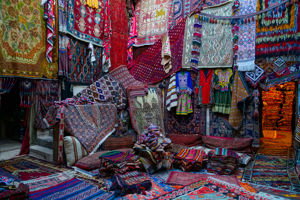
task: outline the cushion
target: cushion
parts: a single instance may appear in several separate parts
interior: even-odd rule
[[[126,148],[132,148],[135,142],[135,136],[129,135],[130,136],[116,137],[108,137],[102,145],[103,150],[112,150]]]
[[[65,136],[64,139],[64,149],[66,157],[67,163],[68,166],[72,166],[79,160],[88,154],[84,147],[81,144],[75,137],[71,136]]]
[[[192,146],[201,145],[202,143],[202,135],[198,134],[168,134],[168,136],[174,144],[179,144],[188,146]]]
[[[93,154],[87,155],[89,156],[84,157],[76,162],[75,166],[82,169],[89,171],[99,168],[101,163],[99,157],[103,154],[108,152],[110,151],[100,151]],[[125,148],[123,149],[117,149],[120,151],[125,152],[129,152],[127,151],[133,152],[133,149],[129,148]]]
[[[232,150],[240,152],[250,153],[252,152],[251,147],[253,140],[253,138],[235,138],[227,137],[209,136],[203,136],[202,139],[203,144],[207,147],[210,148],[225,148],[229,150]]]

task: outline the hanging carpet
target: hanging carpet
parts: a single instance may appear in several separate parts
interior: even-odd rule
[[[44,77],[51,78],[57,78],[57,62],[49,63],[46,59],[46,24],[44,20],[44,10],[39,0],[34,0],[32,1],[27,1],[23,2],[15,1],[1,1],[0,4],[1,13],[0,22],[0,44],[1,48],[0,55],[0,75],[9,76],[31,77],[38,78]],[[54,43],[54,62],[57,58],[57,39]]]

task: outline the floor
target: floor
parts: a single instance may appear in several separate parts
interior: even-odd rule
[[[4,139],[2,140],[0,140],[0,161],[2,160],[6,160],[12,158],[17,155],[19,154],[21,147],[22,144],[20,142],[12,140]]]

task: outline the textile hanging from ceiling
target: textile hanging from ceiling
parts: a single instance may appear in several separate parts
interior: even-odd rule
[[[120,66],[117,68],[113,69],[110,73],[115,79],[119,81],[119,82],[124,88],[126,91],[129,87],[136,86],[143,86],[145,85],[141,82],[136,80],[129,72],[127,68],[127,66],[123,65],[124,66]]]
[[[232,31],[232,24],[212,23],[208,21],[203,21],[202,23],[201,48],[200,46],[199,62],[197,66],[200,68],[227,68],[232,67],[233,58],[232,43],[233,38]],[[210,7],[201,11],[204,13],[220,16],[232,16],[232,8],[233,2],[229,2],[221,5]]]
[[[64,112],[65,116],[64,120],[65,126],[65,131],[72,135],[76,137],[89,153],[97,149],[101,143],[103,143],[107,137],[111,134],[114,129],[117,123],[117,111],[116,107],[112,104],[96,104],[92,105],[64,105]]]
[[[94,102],[102,103],[104,102],[113,104],[120,110],[125,108],[127,104],[126,93],[118,81],[109,74],[107,74],[96,81],[88,87],[77,94],[74,98],[76,99],[85,98],[89,99],[89,101]]]
[[[185,19],[184,19],[170,30],[168,34],[170,39],[171,53],[172,57],[171,58],[172,68],[167,74],[164,69],[165,68],[161,65],[161,61],[162,39],[158,40],[155,44],[151,46],[136,58],[133,63],[131,68],[129,69],[130,73],[135,79],[144,83],[150,83],[148,84],[156,83],[164,79],[180,69],[182,64],[183,38],[184,40]]]
[[[184,116],[176,115],[176,108],[168,110],[166,98],[164,104],[165,111],[164,116],[165,130],[167,134],[200,134],[204,134],[205,132],[206,120],[206,108],[202,107],[195,106],[197,100],[194,96],[192,93],[191,97],[193,109],[193,113],[189,114],[190,115]],[[195,85],[196,78],[197,74],[195,72],[191,71],[192,86],[193,85]],[[165,90],[165,95],[163,96],[167,96],[169,90]],[[172,84],[172,82],[168,81],[170,82],[167,85],[168,88],[168,85]]]
[[[165,133],[164,124],[162,117],[163,114],[162,109],[162,97],[160,89],[149,85],[148,90],[146,95],[144,87],[140,87],[130,88],[128,91],[129,108],[131,119],[132,124],[134,128],[138,135],[142,134],[144,130],[148,128],[151,123],[158,126],[162,133]]]
[[[127,65],[127,53],[128,31],[128,19],[126,13],[126,1],[118,0],[112,0],[108,2],[110,3],[110,15],[112,32],[111,41],[111,52],[110,56],[111,62],[111,70],[120,66],[121,65]]]
[[[253,17],[253,20],[247,22],[239,25],[238,40],[238,49],[237,56],[238,54],[237,60],[238,70],[241,71],[250,71],[254,70],[255,66],[255,49],[256,23]],[[256,1],[240,0],[239,13],[236,15],[245,15],[256,12],[256,7],[257,3]]]
[[[195,17],[191,16],[193,17],[187,17],[186,22],[185,29],[183,46],[182,63],[182,68],[189,69],[191,66],[191,61],[190,63],[192,56],[191,52],[192,50],[192,45],[191,41],[193,40],[194,26],[195,21]]]
[[[97,9],[91,8],[86,5],[80,0],[68,0],[67,11],[67,23],[66,32],[70,34],[74,37],[80,40],[100,46],[102,46],[103,40],[102,42],[103,37],[104,25],[104,7],[105,9],[104,1],[102,0],[99,1],[99,8]]]
[[[169,23],[173,26],[177,24],[180,20],[181,19],[186,17],[197,8],[199,8],[202,2],[200,1],[202,0],[174,0],[172,4],[172,16],[173,14],[172,21]]]
[[[255,53],[257,58],[263,58],[284,55],[295,55],[299,54],[300,48],[300,19],[299,8],[300,2],[297,2],[289,6],[282,5],[277,8],[257,16],[256,27],[256,51]],[[265,9],[276,4],[279,1],[269,0],[257,0],[257,11]]]
[[[91,83],[96,80],[99,79],[101,73],[102,61],[102,47],[94,46],[94,53],[96,60],[97,61],[92,62],[91,59],[92,54],[92,50],[88,48],[88,44],[86,43],[73,38],[69,38],[70,44],[70,52],[71,58],[69,61],[69,81],[71,82],[86,83]]]
[[[40,1],[36,0],[28,1],[23,2],[15,1],[0,1],[0,7],[2,14],[0,20],[0,44],[1,48],[0,55],[0,75],[11,76],[30,77],[41,78],[39,77],[56,78],[57,74],[57,62],[49,63],[46,59],[46,24],[43,18],[44,10],[40,5]],[[56,61],[57,57],[57,39],[54,44],[53,61]]]
[[[67,77],[68,79],[69,73],[69,59],[68,50],[70,47],[70,40],[68,36],[61,34],[59,34],[59,48],[58,71],[58,76],[63,77]]]
[[[234,82],[232,88],[232,96],[231,107],[229,115],[229,122],[232,126],[233,128],[238,129],[239,126],[242,121],[243,117],[243,115],[242,111],[238,109],[237,104],[239,102],[249,96],[249,95],[243,84],[243,83],[240,78],[240,76],[238,72],[236,72],[234,78]]]
[[[163,35],[167,33],[168,27],[168,23],[170,15],[172,2],[171,0],[142,0],[137,2],[135,8],[137,24],[137,38],[135,44],[135,46],[151,45]]]

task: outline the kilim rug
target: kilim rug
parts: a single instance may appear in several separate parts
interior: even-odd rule
[[[116,107],[112,104],[96,104],[92,105],[64,105],[65,123],[65,131],[76,137],[89,153],[96,150],[114,130],[117,123],[117,111]]]
[[[67,168],[60,168],[56,166],[55,165],[32,157],[26,156],[22,156],[8,160],[2,161],[0,163],[0,174],[6,176],[16,179],[18,181],[26,181],[31,179],[35,179],[43,176],[47,176],[58,173],[63,171],[70,170]]]
[[[99,9],[93,9],[88,7],[88,5],[84,4],[83,1],[77,0],[66,0],[68,5],[66,10],[67,16],[67,33],[71,34],[74,37],[80,40],[100,46],[102,45],[103,41],[102,42],[104,27],[104,1],[99,1]]]
[[[162,117],[163,114],[161,106],[162,106],[162,97],[160,89],[149,85],[147,94],[146,95],[144,87],[130,88],[128,92],[129,106],[130,115],[132,124],[135,129],[139,135],[143,133],[144,130],[148,128],[150,124],[157,125],[160,129],[162,133],[165,133],[164,127],[164,123]]]
[[[171,6],[172,1],[168,0],[156,1],[146,0],[142,0],[138,1],[135,7],[135,11],[137,28],[137,37],[136,41],[135,46],[140,46],[152,44],[157,40],[164,34],[168,31],[168,23],[170,14]]]
[[[269,186],[275,188],[286,190],[295,191],[300,192],[300,184],[299,179],[295,171],[293,154],[291,149],[282,147],[282,149],[276,149],[272,148],[268,150],[261,149],[255,157],[254,161],[250,162],[245,169],[243,177],[243,181],[247,181],[247,182]]]
[[[112,192],[108,193],[89,183],[85,181],[77,179],[78,178],[73,178],[71,179],[63,182],[54,186],[34,191],[35,192],[30,192],[29,195],[30,199],[38,200],[39,199],[59,200],[74,199],[104,199],[102,200],[114,199],[114,193]]]
[[[246,190],[233,184],[227,183],[226,182],[208,178],[209,179],[201,180],[196,182],[179,189],[170,192],[162,195],[155,199],[163,200],[164,199],[187,199],[185,200],[192,199],[232,199],[271,199],[284,199],[279,197],[272,195],[264,193],[253,193]]]
[[[11,1],[1,1],[0,4],[1,15],[0,20],[0,44],[1,48],[0,55],[0,75],[9,76],[34,77],[37,78],[45,77],[50,78],[57,78],[57,62],[49,63],[46,59],[46,24],[44,18],[44,7],[40,5],[41,1],[37,0],[34,0],[22,2],[10,0]],[[57,53],[58,45],[57,40],[51,43],[54,44],[55,54],[53,60],[57,59]]]
[[[256,25],[256,42],[255,54],[256,58],[263,58],[284,55],[297,55],[300,49],[300,38],[299,34],[300,28],[300,19],[299,8],[300,2],[296,2],[291,5],[286,6],[286,4],[282,4],[276,9],[270,10],[270,11],[257,16]],[[267,0],[257,0],[257,11],[262,10],[275,5],[279,1]]]

